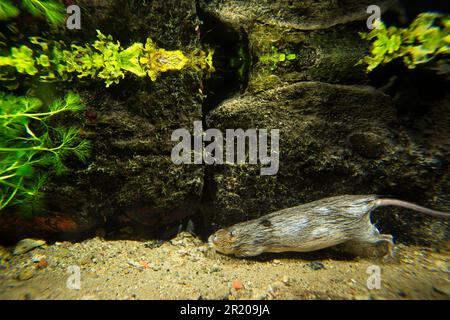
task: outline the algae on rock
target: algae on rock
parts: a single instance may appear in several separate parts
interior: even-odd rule
[[[180,72],[161,73],[156,82],[147,77],[130,77],[106,89],[102,83],[81,84],[77,89],[87,108],[80,124],[82,137],[92,141],[92,154],[87,167],[70,163],[71,173],[65,177],[57,177],[50,179],[45,187],[45,208],[29,221],[18,221],[15,215],[5,214],[0,225],[0,237],[11,240],[26,236],[66,238],[73,234],[86,234],[95,228],[108,226],[108,231],[115,232],[126,224],[137,226],[144,224],[155,227],[155,235],[165,232],[167,226],[179,223],[180,219],[194,214],[201,198],[204,168],[200,166],[176,166],[170,160],[170,151],[173,146],[170,137],[173,130],[180,128],[191,129],[194,121],[201,119],[201,107],[204,96],[199,92],[203,70],[185,69]],[[145,3],[101,0],[93,1],[83,0],[77,2],[83,13],[83,28],[72,33],[87,43],[96,37],[95,29],[110,34],[122,44],[128,46],[135,42],[143,42],[150,36],[156,45],[167,50],[177,50],[181,48],[186,52],[199,52],[203,49],[195,29],[200,23],[196,14],[195,0],[170,0],[163,3],[157,1]]]
[[[208,171],[207,187],[211,192],[211,216],[212,230],[288,207],[334,195],[349,194],[377,194],[394,196],[448,212],[448,172],[446,165],[450,152],[448,140],[450,124],[448,103],[437,103],[433,111],[416,117],[413,122],[427,132],[427,136],[398,115],[394,99],[373,87],[363,86],[370,83],[363,66],[355,64],[366,54],[369,44],[360,39],[358,33],[366,30],[367,10],[370,1],[348,1],[344,3],[325,1],[273,1],[269,2],[224,0],[220,2],[201,1],[202,9],[234,29],[247,33],[251,55],[255,58],[249,74],[248,88],[244,94],[227,99],[205,116],[208,128],[241,128],[245,130],[251,128],[280,129],[280,169],[276,176],[260,176],[258,166],[248,165],[215,166]],[[445,222],[395,208],[387,208],[372,215],[384,232],[392,233],[402,241],[438,242],[448,238],[448,227]],[[275,69],[262,58],[274,52],[295,53],[295,60],[277,62]],[[393,1],[384,1],[381,10],[394,7]],[[436,124],[425,129],[427,122]]]

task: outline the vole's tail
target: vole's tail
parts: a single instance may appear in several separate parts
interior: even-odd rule
[[[408,202],[400,200],[394,199],[385,198],[381,198],[374,201],[376,201],[376,206],[394,206],[401,207],[416,211],[428,215],[439,218],[450,218],[450,212],[446,212],[438,211],[427,208]]]

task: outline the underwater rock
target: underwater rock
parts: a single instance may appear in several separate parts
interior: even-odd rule
[[[96,114],[96,119],[85,123],[86,133],[93,141],[95,153],[90,160],[89,167],[78,173],[77,189],[83,194],[78,205],[83,207],[91,215],[96,215],[98,220],[118,222],[118,229],[127,222],[155,226],[163,224],[170,224],[194,213],[195,205],[199,203],[203,184],[203,168],[198,166],[177,166],[172,163],[170,157],[172,142],[170,138],[173,130],[180,128],[191,129],[194,120],[201,119],[201,110],[202,96],[198,91],[201,76],[193,72],[177,72],[163,75],[153,83],[147,79],[127,79],[109,90],[99,89],[86,89],[82,94],[88,106],[88,110]],[[140,37],[151,37],[159,46],[171,49],[200,48],[200,42],[194,28],[199,24],[196,14],[195,1],[191,0],[155,2],[145,4],[131,3],[124,6],[121,1],[103,1],[102,6],[92,7],[87,0],[84,5],[89,13],[87,24],[91,24],[114,35],[124,43],[140,40]],[[120,7],[121,16],[116,14]]]
[[[333,195],[352,194],[386,194],[445,211],[448,199],[440,196],[440,201],[428,202],[440,194],[426,188],[431,184],[443,190],[441,194],[445,194],[446,182],[437,179],[448,174],[444,167],[437,167],[428,155],[435,150],[436,159],[443,159],[450,154],[450,149],[437,143],[422,143],[416,138],[417,134],[402,127],[390,97],[371,87],[329,84],[320,82],[299,82],[258,93],[249,93],[227,100],[207,115],[208,128],[217,128],[222,131],[228,128],[253,128],[280,129],[280,166],[277,176],[260,176],[258,165],[239,165],[217,166],[210,169],[211,181],[210,189],[215,191],[212,202],[216,210],[210,218],[215,229],[260,216],[271,212]],[[384,232],[392,233],[403,240],[414,241],[420,239],[432,240],[445,239],[447,227],[445,221],[398,209],[387,208],[377,211],[373,216]],[[367,136],[383,142],[383,152],[376,158],[356,155],[348,141],[348,137],[362,132]],[[441,133],[433,133],[436,138]],[[414,195],[409,200],[406,195]],[[421,201],[416,197],[421,194]],[[438,113],[432,119],[437,119]]]
[[[325,269],[325,265],[322,263],[318,261],[314,261],[305,265],[306,266],[312,269],[313,270],[318,270]]]
[[[434,285],[432,286],[432,290],[438,293],[445,295],[447,298],[450,297],[450,285],[446,284],[442,285]]]
[[[363,157],[368,158],[377,158],[381,156],[384,150],[384,146],[383,139],[376,135],[369,133],[354,133],[348,136],[348,140],[351,145],[352,149],[358,154]]]
[[[314,0],[292,1],[285,0],[265,1],[251,0],[247,1],[231,0],[214,1],[202,0],[200,2],[203,9],[214,15],[222,21],[233,26],[237,29],[241,27],[245,29],[251,28],[255,23],[266,24],[270,26],[281,26],[286,28],[304,30],[310,30],[325,29],[339,24],[343,24],[354,21],[367,19],[367,7],[373,4],[373,1],[367,0],[350,0],[342,2],[338,1],[320,0]],[[379,1],[377,4],[383,12],[387,9],[396,7],[395,1]]]
[[[365,174],[370,172],[375,164],[368,160],[351,157],[352,152],[347,142],[347,136],[354,132],[374,132],[388,140],[395,139],[395,129],[387,126],[395,120],[395,112],[388,96],[371,88],[336,85],[317,82],[300,82],[255,94],[248,93],[226,101],[207,116],[207,127],[217,128],[223,131],[227,128],[241,128],[245,130],[251,128],[280,129],[280,166],[277,176],[260,176],[258,166],[244,165],[212,168],[212,178],[216,187],[215,202],[218,210],[213,221],[221,226],[239,221],[257,217],[260,213],[297,205],[308,200],[316,200],[328,193],[341,194],[338,192],[346,189],[347,193],[361,193],[363,189],[370,190],[364,180]],[[393,146],[384,159],[379,161],[379,166],[385,163],[396,162],[395,154],[400,151]]]
[[[13,254],[15,255],[19,255],[27,252],[38,247],[42,246],[46,244],[46,241],[38,239],[32,239],[26,238],[28,239],[23,239],[18,242],[14,250]]]
[[[366,52],[366,44],[357,33],[367,30],[366,21],[369,15],[366,11],[371,1],[289,1],[279,0],[267,2],[226,0],[218,1],[200,1],[202,10],[239,32],[246,33],[251,60],[247,87],[244,93],[224,101],[206,115],[207,128],[228,129],[280,129],[280,167],[277,176],[259,176],[259,166],[245,165],[216,166],[207,170],[206,189],[211,191],[210,199],[211,211],[204,215],[211,224],[211,231],[281,209],[334,195],[351,194],[377,194],[393,196],[447,212],[450,205],[448,160],[450,156],[448,99],[418,112],[401,113],[392,97],[366,85],[370,83],[362,65],[355,65]],[[448,240],[448,223],[394,207],[376,211],[373,218],[383,232],[390,233],[401,241],[440,244],[442,240]],[[385,1],[380,4],[382,12],[389,9],[402,13],[394,1]]]
[[[22,270],[21,270],[17,276],[17,279],[20,281],[25,281],[30,279],[34,276],[35,270],[33,267],[26,267]]]
[[[245,34],[248,39],[248,47],[250,51],[251,68],[247,91],[257,92],[300,81],[321,81],[329,83],[352,84],[363,84],[368,82],[364,66],[357,62],[364,57],[369,48],[367,43],[361,40],[359,33],[367,30],[366,21],[369,16],[366,8],[373,3],[369,1],[346,1],[342,3],[334,1],[292,1],[280,0],[267,2],[261,1],[244,1],[229,0],[225,1],[200,1],[202,10],[219,20],[230,28]],[[377,4],[383,12],[388,9],[396,9],[395,1],[382,1]]]
[[[203,168],[199,166],[181,166],[173,164],[170,157],[172,147],[171,134],[175,129],[184,128],[191,130],[193,122],[202,118],[201,111],[203,96],[200,92],[202,74],[189,70],[182,72],[169,72],[162,75],[155,82],[147,78],[128,77],[106,89],[103,83],[88,82],[76,88],[86,106],[86,113],[77,119],[63,119],[65,126],[74,121],[81,130],[81,136],[92,142],[92,152],[85,165],[70,162],[68,174],[49,179],[45,186],[42,210],[36,210],[37,217],[24,218],[13,207],[4,212],[0,218],[0,237],[5,241],[14,241],[17,236],[55,238],[65,239],[76,234],[85,237],[95,233],[95,228],[107,227],[118,230],[129,224],[144,224],[155,227],[157,233],[161,224],[170,224],[194,213],[200,201],[203,184]],[[135,1],[124,3],[118,0],[81,0],[76,3],[81,7],[83,26],[80,30],[69,31],[70,40],[81,43],[93,41],[97,29],[112,36],[125,46],[143,41],[149,36],[158,46],[172,50],[195,50],[201,48],[199,35],[195,31],[199,24],[194,0],[177,0],[144,2]],[[47,221],[48,225],[36,223],[36,219]],[[74,90],[72,82],[67,89]]]
[[[11,255],[7,249],[5,247],[1,246],[0,247],[0,262],[2,261],[6,261],[10,260],[12,256]]]
[[[352,84],[364,84],[369,82],[363,65],[357,65],[358,61],[364,56],[367,49],[365,41],[361,41],[358,32],[364,31],[366,27],[364,23],[354,25],[339,25],[323,31],[302,31],[277,27],[268,27],[264,25],[258,25],[252,28],[248,37],[254,59],[248,86],[248,91],[257,92],[301,81],[320,81],[329,83]],[[281,56],[282,61],[275,62],[267,60],[269,56],[272,61],[275,56],[280,54],[285,56],[289,54],[295,55],[295,59],[287,60]]]
[[[385,256],[388,251],[388,244],[386,243],[373,244],[367,243],[360,243],[349,241],[338,245],[332,248],[332,250],[340,254],[349,255],[355,257],[376,258],[380,258]]]

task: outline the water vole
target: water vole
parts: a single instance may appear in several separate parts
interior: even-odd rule
[[[437,211],[426,208],[404,201],[393,199],[381,198],[375,195],[344,195],[323,199],[294,207],[281,210],[256,219],[236,224],[228,228],[218,230],[208,238],[209,245],[217,251],[226,254],[233,254],[239,257],[246,257],[255,256],[265,252],[285,252],[289,251],[302,252],[313,251],[337,245],[349,241],[365,243],[372,243],[387,242],[389,253],[392,257],[394,244],[392,236],[380,233],[370,220],[370,214],[373,209],[382,206],[397,206],[406,208],[439,218],[450,218],[450,213]]]

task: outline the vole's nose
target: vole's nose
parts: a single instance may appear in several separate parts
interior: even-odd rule
[[[212,235],[208,238],[208,243],[209,247],[211,247],[212,248],[214,244],[217,240],[217,236],[214,234]]]
[[[218,241],[218,236],[214,234],[214,235],[211,236],[211,240],[214,244],[215,243]]]

